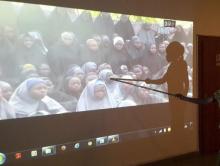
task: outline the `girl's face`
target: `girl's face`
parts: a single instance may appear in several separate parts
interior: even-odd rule
[[[64,36],[62,40],[65,45],[67,46],[71,46],[73,44],[73,40],[72,36]]]
[[[111,45],[111,41],[108,36],[102,36],[102,44],[106,47],[110,46]]]
[[[37,100],[41,100],[43,98],[47,95],[48,88],[47,85],[46,85],[42,83],[37,85],[36,85],[31,89],[30,94],[31,97]]]
[[[105,97],[107,92],[106,93],[106,89],[105,86],[100,84],[101,85],[96,85],[94,88],[94,94],[95,98],[100,100],[104,98]]]
[[[117,50],[121,50],[123,48],[124,44],[122,41],[118,41],[115,45],[115,47]]]
[[[34,44],[34,42],[32,38],[27,36],[27,37],[24,38],[24,46],[28,48],[31,48]]]
[[[90,41],[92,42],[88,43],[88,48],[92,51],[97,51],[99,48],[98,43],[94,40],[95,41]]]
[[[157,51],[156,46],[155,44],[152,44],[150,48],[150,52],[153,54],[156,54]]]
[[[45,77],[48,77],[50,74],[50,69],[49,65],[45,64],[41,64],[43,65],[40,65],[39,70],[39,74]]]
[[[142,44],[140,40],[135,40],[134,42],[134,46],[137,48],[141,48],[142,46]]]
[[[143,67],[143,71],[145,76],[149,76],[150,75],[150,71],[148,67],[144,66]]]
[[[137,67],[133,69],[133,71],[135,74],[138,80],[139,79],[142,77],[143,71],[139,68]]]
[[[8,87],[3,87],[2,89],[2,93],[3,97],[7,100],[9,100],[13,92],[12,87],[10,86],[6,86]]]
[[[75,77],[74,77],[70,79],[68,83],[68,88],[70,92],[79,92],[81,89],[81,80],[79,78]]]
[[[121,66],[121,70],[123,74],[127,74],[128,73],[128,69],[127,66],[123,65]]]

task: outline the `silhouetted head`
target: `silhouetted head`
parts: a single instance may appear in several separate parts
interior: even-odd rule
[[[184,52],[184,48],[179,42],[175,41],[173,42],[172,42],[167,46],[166,51],[167,55],[166,57],[168,62],[173,62],[177,60],[182,57],[183,57]]]

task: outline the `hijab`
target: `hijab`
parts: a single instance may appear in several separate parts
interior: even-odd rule
[[[94,62],[89,62],[85,63],[82,67],[82,68],[85,74],[88,74],[89,72],[93,72],[97,71],[97,64]]]
[[[56,113],[60,111],[63,111],[64,109],[58,102],[47,96],[40,100],[37,100],[31,97],[30,94],[31,89],[36,85],[41,84],[45,84],[46,86],[46,82],[43,80],[39,78],[30,78],[26,80],[19,85],[12,95],[10,100],[9,101],[9,105],[10,103],[15,110],[15,111],[19,118],[20,117],[27,117],[31,115],[37,114],[39,108],[41,104],[45,105],[46,108],[50,115],[51,114]]]
[[[115,101],[118,102],[118,101],[121,96],[120,94],[119,83],[115,81],[113,81],[109,79],[109,75],[113,77],[114,75],[111,69],[104,69],[100,71],[99,74],[99,79],[104,81],[109,91],[112,95]]]
[[[81,111],[95,110],[100,109],[114,108],[116,105],[110,94],[110,93],[104,81],[97,79],[96,80],[90,81],[84,89],[80,97],[78,102],[76,111],[80,112]],[[106,91],[106,95],[101,99],[97,99],[95,96],[95,87],[97,86],[100,85],[104,86]]]

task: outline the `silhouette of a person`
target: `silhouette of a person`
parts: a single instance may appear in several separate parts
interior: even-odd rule
[[[174,41],[175,42],[171,42],[166,49],[166,54],[167,52],[166,58],[168,62],[170,64],[167,70],[167,71],[162,78],[155,80],[146,79],[145,83],[146,82],[148,84],[160,84],[167,83],[168,87],[168,92],[170,93],[177,94],[181,94],[185,96],[187,95],[189,88],[189,84],[187,66],[186,62],[183,58],[184,51],[184,47],[178,42]],[[172,101],[172,97],[168,99],[171,99]]]
[[[189,88],[189,84],[187,66],[186,62],[183,58],[184,50],[184,48],[179,42],[175,41],[169,44],[166,49],[166,54],[167,52],[166,58],[168,62],[170,64],[167,70],[167,71],[162,78],[154,80],[146,79],[145,83],[150,84],[160,84],[167,83],[168,87],[168,93],[179,94],[185,96],[187,95]],[[180,100],[174,97],[170,96],[169,95],[169,100],[171,115],[171,126],[175,132],[176,131],[184,128],[184,103]]]

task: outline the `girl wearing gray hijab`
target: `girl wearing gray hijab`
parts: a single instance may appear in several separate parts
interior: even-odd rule
[[[96,63],[94,62],[88,61],[90,62],[85,62],[87,63],[83,64],[82,69],[83,70],[85,74],[87,74],[91,72],[97,72],[98,67]]]
[[[112,95],[115,101],[118,102],[119,102],[119,100],[121,97],[120,89],[119,87],[119,83],[110,79],[112,77],[118,77],[116,76],[115,76],[111,69],[104,69],[100,71],[99,74],[99,79],[104,81],[109,91]]]
[[[82,82],[85,78],[85,72],[84,71],[80,66],[76,65],[72,65],[67,71],[65,74],[65,77],[69,77],[72,76],[80,78],[80,79]]]
[[[104,81],[98,79],[96,80],[90,81],[84,89],[80,97],[78,102],[76,111],[78,112],[83,111],[95,110],[102,109],[112,108],[116,107],[116,104],[112,98],[109,91],[104,82]]]
[[[58,102],[51,98],[47,96],[47,85],[45,81],[39,78],[31,78],[26,80],[22,83],[19,86],[15,91],[9,101],[9,103],[14,109],[16,113],[17,118],[27,117],[31,116],[35,116],[39,115],[39,110],[40,112],[44,111],[43,115],[52,114],[56,114],[63,113],[67,112]]]

